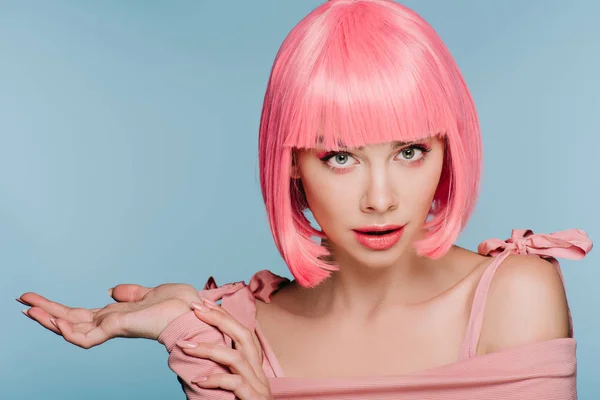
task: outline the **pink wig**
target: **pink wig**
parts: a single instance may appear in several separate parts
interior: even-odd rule
[[[446,253],[463,229],[473,210],[478,195],[482,155],[479,122],[471,95],[452,56],[432,27],[413,11],[390,0],[332,0],[318,7],[297,24],[285,39],[274,61],[264,100],[259,131],[259,163],[261,187],[273,236],[278,249],[298,283],[305,287],[314,287],[339,268],[322,260],[328,251],[312,238],[324,237],[323,233],[313,228],[303,213],[307,206],[302,185],[291,178],[292,155],[295,148],[322,148],[336,151],[340,146],[353,147],[393,141],[410,141],[436,135],[444,138],[446,143],[443,172],[431,209],[431,217],[425,222],[426,236],[414,244],[419,255],[437,258]]]

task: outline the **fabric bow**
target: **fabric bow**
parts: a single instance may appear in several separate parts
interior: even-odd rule
[[[530,230],[523,230],[517,229],[512,231],[511,238],[505,241],[498,239],[490,239],[483,242],[478,246],[478,252],[483,255],[488,255],[495,256],[505,251],[515,254],[531,254],[550,259],[559,258],[563,258],[575,260],[584,258],[586,254],[591,251],[593,245],[586,232],[578,229],[570,229],[549,234],[535,234]]]
[[[245,326],[252,330],[254,329],[256,312],[254,299],[257,298],[265,302],[270,302],[270,296],[267,294],[273,292],[273,287],[278,287],[284,282],[290,281],[289,279],[276,275],[268,270],[261,270],[253,276],[248,285],[243,281],[234,282],[218,286],[213,276],[209,277],[200,295],[215,302],[221,299],[221,306],[227,310],[232,316]],[[268,277],[273,275],[275,279]],[[225,340],[230,344],[228,338]]]
[[[266,302],[270,302],[270,297],[266,293],[272,293],[274,288],[278,288],[282,283],[289,282],[288,278],[282,277],[274,274],[268,270],[261,270],[252,277],[248,285],[243,281],[228,283],[221,286],[218,286],[213,276],[210,276],[204,286],[203,290],[209,292],[203,293],[203,296],[209,298],[214,301],[217,301],[225,296],[236,292],[243,288],[247,287],[254,297]]]

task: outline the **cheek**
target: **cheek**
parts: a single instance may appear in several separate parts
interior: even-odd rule
[[[321,166],[304,165],[302,169],[303,183],[304,188],[308,205],[312,214],[322,230],[331,235],[338,225],[356,210],[358,202],[356,192],[358,185],[350,182],[350,175],[340,175],[332,176],[333,174],[328,171],[324,171]]]
[[[413,175],[406,178],[410,181],[420,183],[416,186],[412,186],[415,190],[408,191],[404,190],[404,195],[403,197],[406,203],[410,204],[414,214],[427,214],[429,210],[439,183],[442,169],[443,160],[438,157],[433,157],[428,163],[421,168]]]
[[[344,215],[348,216],[356,206],[357,201],[352,192],[356,185],[344,184],[344,179],[329,179],[321,177],[314,179],[307,179],[304,185],[308,204],[311,211],[317,222],[325,232],[330,231],[337,222],[344,221]]]

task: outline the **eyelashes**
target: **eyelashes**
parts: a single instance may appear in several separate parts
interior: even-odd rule
[[[318,155],[319,159],[325,164],[329,164],[329,161],[335,158],[340,158],[337,160],[341,160],[341,165],[346,165],[352,159],[354,159],[352,155],[350,153],[346,152],[325,152],[327,153],[322,153]]]
[[[317,156],[325,166],[336,171],[345,170],[358,163],[358,160],[350,152],[342,151],[330,151],[318,153]],[[426,156],[432,149],[428,145],[421,143],[417,144],[412,144],[404,147],[397,152],[394,159],[412,167],[420,164],[424,161]]]
[[[420,160],[423,160],[427,153],[431,152],[431,147],[424,144],[415,144],[402,148],[398,154],[402,154],[407,151],[413,152],[411,156],[408,152],[408,158],[404,160],[411,163],[416,162]],[[418,158],[414,159],[415,155],[414,150],[418,150]]]

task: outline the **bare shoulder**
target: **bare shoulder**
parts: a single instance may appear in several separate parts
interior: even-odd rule
[[[484,354],[498,351],[512,347],[553,339],[568,337],[569,331],[568,305],[563,284],[558,272],[552,264],[536,256],[514,255],[507,258],[497,270],[491,284],[487,299],[485,314],[478,350],[478,354]]]

